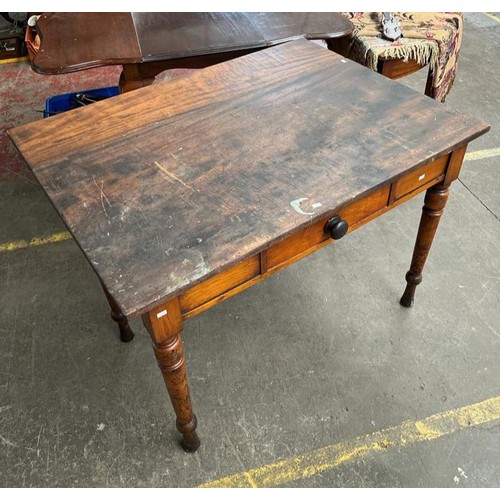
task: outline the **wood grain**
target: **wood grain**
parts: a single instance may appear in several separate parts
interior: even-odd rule
[[[267,251],[267,268],[271,269],[290,260],[299,255],[302,255],[310,249],[314,248],[322,242],[326,240],[330,242],[330,237],[325,231],[325,224],[331,215],[307,227],[272,246]],[[361,220],[378,211],[387,205],[390,186],[386,186],[373,193],[342,209],[334,214],[340,215],[342,219],[346,220],[349,226],[353,226]]]
[[[126,92],[147,86],[153,83],[157,75],[162,72],[168,70],[178,68],[201,69],[233,59],[261,49],[262,48],[255,49],[234,50],[227,52],[216,53],[196,56],[185,57],[147,62],[140,63],[124,64],[119,83],[121,93]]]
[[[416,61],[411,59],[406,62],[401,59],[396,59],[386,58],[380,57],[378,63],[377,71],[381,74],[389,78],[394,79],[398,79],[405,76],[409,75],[423,68],[425,66],[420,64]]]
[[[426,193],[422,214],[410,268],[406,275],[407,286],[400,300],[400,304],[406,307],[411,307],[414,302],[414,298],[416,287],[422,282],[422,272],[429,252],[449,195],[449,185],[440,184],[430,188]]]
[[[183,344],[180,335],[182,328],[182,320],[178,300],[174,299],[153,309],[142,316],[144,325],[150,334],[152,339],[154,352],[161,370],[168,393],[177,418],[176,423],[177,429],[183,435],[181,444],[185,451],[192,452],[197,450],[201,443],[196,433],[197,419],[193,412],[186,372]]]
[[[444,155],[431,163],[420,168],[404,176],[395,183],[394,195],[394,199],[397,200],[414,190],[432,181],[441,175],[443,175],[448,165],[449,159],[449,155]]]
[[[197,303],[191,308],[186,306],[182,308],[182,319],[187,319],[204,311],[252,286],[333,242],[324,231],[325,222],[330,218],[328,217],[323,221],[315,224],[260,252],[260,274],[245,279],[241,269],[249,266],[248,261],[222,272],[215,277],[198,285],[179,296],[180,304],[184,303],[184,296],[191,296],[192,290],[196,290]],[[408,193],[396,200],[392,200],[389,195],[398,182],[385,186],[366,197],[362,198],[340,210],[338,214],[345,220],[349,222],[349,233],[357,229],[431,187],[442,182],[446,176],[443,174],[423,184],[416,179],[415,186],[409,186]],[[268,254],[274,255],[274,262],[270,261],[272,268],[268,264]],[[212,282],[217,283],[217,288],[213,287]],[[450,155],[444,157],[449,159]]]
[[[260,271],[260,261],[257,255],[238,264],[232,268],[190,289],[179,297],[181,311],[183,314],[188,312],[211,300],[258,275]]]
[[[465,156],[467,145],[466,145],[452,152],[444,183],[447,185],[458,178],[462,165],[463,160]]]
[[[276,46],[170,81],[12,130],[9,133],[104,283],[126,316],[141,313],[230,268],[350,204],[464,144],[488,130],[488,126],[421,95],[322,48],[303,40]],[[306,197],[300,206],[310,216],[296,211],[291,203]]]
[[[31,63],[33,69],[37,72],[43,74],[57,74],[73,72],[88,68],[112,64],[122,64],[142,61],[141,52],[130,13],[85,13],[70,12],[66,13],[43,13],[37,23],[36,28],[41,40],[40,49]]]

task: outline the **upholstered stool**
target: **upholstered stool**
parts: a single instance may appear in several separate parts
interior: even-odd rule
[[[342,13],[354,24],[354,29],[349,37],[328,41],[329,48],[390,78],[396,79],[410,74],[429,65],[425,94],[443,102],[451,88],[455,77],[458,58],[463,32],[463,19],[461,13],[393,13],[400,23],[403,35],[399,40],[392,41],[382,38],[381,18],[383,13],[363,13]]]

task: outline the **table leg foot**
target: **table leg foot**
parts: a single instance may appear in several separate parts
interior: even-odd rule
[[[173,407],[177,417],[176,423],[177,429],[182,435],[181,446],[186,452],[194,452],[200,447],[200,440],[196,432],[197,420],[193,412],[187,379],[184,350],[180,334],[182,323],[178,299],[174,299],[167,303],[150,311],[142,316],[144,324],[152,338],[154,352],[159,366]]]
[[[414,302],[414,296],[417,285],[421,283],[422,279],[422,273],[413,273],[410,271],[406,274],[406,278],[407,284],[405,290],[400,300],[400,304],[405,307],[412,307]]]
[[[414,299],[415,287],[412,287],[408,284],[403,295],[400,300],[400,305],[401,305],[408,308],[412,307],[414,303]]]
[[[406,288],[400,300],[400,304],[405,307],[411,307],[414,302],[414,298],[416,287],[422,282],[422,272],[435,234],[449,195],[449,185],[438,184],[427,190],[424,202],[423,211],[419,227],[410,269],[406,275],[406,279],[407,283]]]
[[[177,421],[177,428],[179,432],[183,435],[182,439],[180,443],[183,449],[187,452],[193,452],[197,450],[200,446],[201,442],[195,430],[197,426],[197,420],[195,415],[193,415],[193,419],[187,424],[183,424]]]

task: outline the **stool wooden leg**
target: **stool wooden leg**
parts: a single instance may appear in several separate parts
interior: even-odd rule
[[[432,187],[427,190],[424,202],[423,211],[419,227],[410,269],[406,275],[407,285],[403,295],[400,300],[400,304],[406,307],[410,307],[413,305],[416,286],[422,282],[422,271],[430,249],[432,242],[449,195],[449,185],[440,184]]]
[[[166,385],[177,419],[176,423],[178,431],[183,435],[181,445],[185,451],[192,452],[196,451],[200,445],[200,440],[196,433],[197,421],[192,409],[186,372],[184,351],[180,333],[182,329],[182,320],[178,300],[174,299],[162,306],[156,308],[142,316],[143,322],[152,337],[154,351]]]
[[[114,299],[110,294],[107,289],[101,281],[102,287],[107,299],[111,309],[111,317],[118,325],[120,333],[120,338],[122,342],[129,342],[134,339],[134,334],[129,325],[127,317],[123,314],[120,308]]]
[[[425,95],[432,98],[433,97],[432,92],[432,86],[434,78],[434,73],[432,64],[429,64],[429,67],[428,74],[426,82]]]

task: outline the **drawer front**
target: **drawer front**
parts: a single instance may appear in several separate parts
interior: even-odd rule
[[[444,174],[448,165],[449,155],[446,155],[439,158],[433,162],[422,167],[401,178],[395,182],[394,193],[394,201],[395,201],[437,178]]]
[[[318,222],[274,245],[267,250],[267,269],[270,270],[310,250],[312,251],[316,246],[320,245],[324,242],[331,241],[330,236],[323,231],[328,218]],[[335,215],[339,215],[348,223],[350,227],[355,225],[362,220],[378,211],[386,206],[388,201],[389,196],[390,186],[387,186],[371,194],[338,211]]]
[[[260,274],[260,260],[258,255],[253,257],[244,261],[232,268],[219,274],[212,278],[190,289],[180,296],[180,302],[181,312],[184,314],[204,304],[214,298],[247,281]]]
[[[0,39],[0,59],[7,59],[12,58],[19,57],[23,55],[23,43],[20,39],[16,37],[6,38]]]

